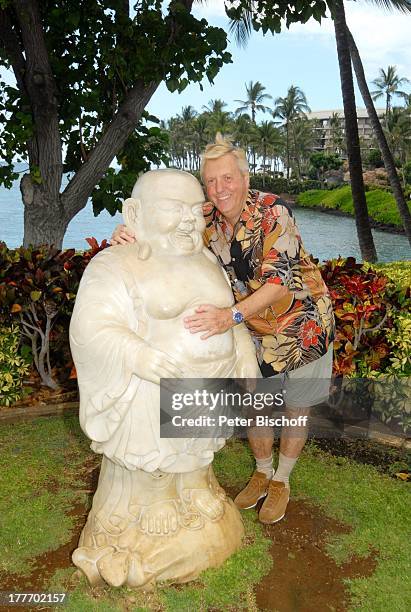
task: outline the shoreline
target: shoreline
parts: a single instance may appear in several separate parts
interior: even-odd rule
[[[319,205],[317,206],[299,206],[295,199],[292,199],[289,194],[280,194],[280,197],[288,203],[292,209],[311,210],[336,216],[344,217],[353,219],[355,222],[355,216],[347,212]],[[377,229],[383,232],[406,236],[405,231],[403,227],[398,226],[377,221],[371,217],[368,218],[372,229]]]

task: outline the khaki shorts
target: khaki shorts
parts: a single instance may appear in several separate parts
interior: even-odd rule
[[[285,402],[288,409],[298,409],[311,407],[328,400],[332,373],[333,355],[333,344],[331,343],[326,354],[316,360],[297,369],[284,374],[276,375],[270,378],[282,378],[283,382],[283,391],[285,395]]]

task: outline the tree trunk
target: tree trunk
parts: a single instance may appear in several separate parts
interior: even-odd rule
[[[397,205],[402,222],[408,239],[411,245],[411,215],[407,204],[405,200],[400,180],[395,166],[395,162],[380,122],[367,84],[361,59],[358,49],[350,31],[347,27],[347,33],[351,56],[352,61],[356,75],[358,85],[368,113],[379,148],[382,156],[389,180]]]
[[[377,261],[377,255],[370,226],[364,188],[356,108],[350,52],[348,43],[347,30],[343,0],[338,0],[334,5],[333,17],[335,32],[340,73],[344,112],[348,161],[351,180],[351,189],[355,213],[355,219],[361,254],[364,260],[371,262]]]
[[[33,183],[30,175],[26,174],[22,179],[20,185],[24,207],[24,233],[23,246],[27,247],[30,245],[37,246],[43,244],[49,244],[61,249],[65,232],[67,228],[69,220],[64,216],[60,196],[54,199],[41,183],[39,186]]]
[[[289,127],[288,122],[287,120],[286,127],[286,140],[287,160],[287,181],[289,181],[290,158],[289,141]]]

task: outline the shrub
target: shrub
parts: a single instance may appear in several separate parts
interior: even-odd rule
[[[368,264],[357,263],[354,258],[328,260],[321,268],[322,275],[329,289],[333,301],[337,330],[335,344],[335,358],[334,367],[336,374],[354,376],[367,376],[371,370],[384,372],[390,364],[391,347],[386,333],[395,328],[395,321],[406,304],[411,303],[408,297],[385,275]]]
[[[29,362],[20,355],[19,350],[20,330],[16,327],[2,327],[0,329],[0,405],[7,406],[19,400],[23,395],[23,377],[29,374],[30,368]]]
[[[367,162],[370,167],[373,168],[380,168],[384,166],[381,153],[379,149],[372,149],[369,153],[367,158]]]
[[[73,307],[79,283],[85,267],[92,257],[106,246],[106,240],[99,246],[94,238],[87,240],[91,247],[89,251],[78,253],[73,249],[63,251],[45,246],[9,250],[4,243],[0,243],[0,323],[4,325],[17,324],[23,339],[29,342],[34,363],[43,384],[54,389],[58,388],[59,384],[53,371],[56,365],[63,363],[66,369],[70,368],[71,360],[68,338],[69,321]]]
[[[392,422],[406,434],[411,427],[411,388],[408,382],[411,371],[411,317],[409,313],[411,305],[409,277],[411,270],[411,262],[400,262],[377,267],[366,264],[359,264],[352,258],[327,261],[321,271],[331,293],[336,320],[336,338],[334,344],[334,371],[337,375],[352,378],[352,382],[345,388],[347,393],[352,387],[354,414],[363,408],[370,409],[384,423]],[[359,381],[353,378],[365,379]]]
[[[320,189],[322,185],[321,181],[306,179],[308,180],[299,181],[292,179],[288,181],[286,178],[277,178],[265,177],[264,184],[262,175],[258,175],[254,176],[250,176],[250,188],[276,194],[287,193],[294,195],[306,190],[315,189]]]

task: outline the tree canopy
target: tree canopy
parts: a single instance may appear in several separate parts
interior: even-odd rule
[[[209,25],[205,19],[197,19],[191,14],[192,0],[175,0],[165,3],[159,0],[141,0],[130,6],[127,0],[85,0],[80,3],[75,0],[0,0],[0,67],[13,70],[17,85],[1,83],[0,102],[0,183],[8,187],[17,176],[15,162],[28,162],[30,172],[22,178],[21,186],[25,208],[25,243],[53,242],[60,245],[69,220],[86,204],[91,195],[96,212],[105,207],[114,213],[138,172],[161,160],[164,136],[158,126],[148,127],[144,109],[160,82],[164,81],[170,91],[181,91],[191,82],[200,82],[205,77],[212,81],[224,63],[231,61],[231,55],[226,51],[227,39],[224,30]],[[71,180],[61,192],[62,172],[71,172]],[[120,174],[108,169],[115,157],[122,170]]]

